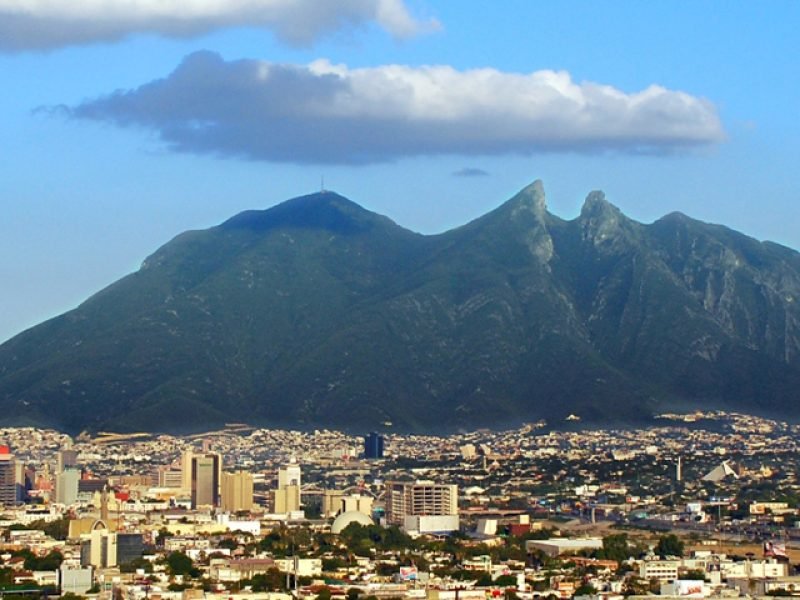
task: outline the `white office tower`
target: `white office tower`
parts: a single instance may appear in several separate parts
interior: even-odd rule
[[[423,533],[433,533],[453,531],[459,529],[458,500],[458,487],[453,484],[437,484],[431,481],[419,481],[415,482],[386,482],[386,520],[388,525],[398,525],[408,532]]]
[[[278,470],[278,488],[272,492],[274,512],[278,514],[288,514],[300,512],[301,500],[301,469],[294,456],[288,464]]]
[[[68,506],[75,503],[78,497],[79,482],[81,475],[80,469],[68,468],[57,474],[55,480],[56,486],[56,502],[63,505]]]
[[[292,457],[287,465],[279,469],[278,474],[278,489],[282,489],[290,485],[301,486],[301,470],[300,466],[297,462],[295,457]]]

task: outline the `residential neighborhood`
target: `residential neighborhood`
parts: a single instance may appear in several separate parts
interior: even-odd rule
[[[241,424],[195,436],[101,434],[72,437],[52,430],[13,428],[1,429],[0,470],[2,474],[2,588],[4,595],[41,593],[108,598],[192,598],[216,593],[227,597],[468,598],[612,598],[653,594],[688,597],[800,595],[800,576],[795,575],[795,562],[800,562],[797,467],[798,426],[734,413],[662,414],[655,427],[642,430],[582,430],[572,422],[559,431],[542,422],[500,432],[486,430],[439,436],[253,429]]]

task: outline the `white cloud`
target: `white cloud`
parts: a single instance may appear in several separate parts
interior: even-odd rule
[[[173,150],[262,160],[304,163],[368,163],[418,155],[484,155],[565,151],[590,152],[602,151],[667,153],[719,142],[725,135],[714,106],[706,100],[654,85],[630,95],[607,85],[574,82],[567,72],[539,71],[528,74],[505,73],[492,69],[459,71],[447,66],[412,67],[396,65],[355,69],[321,60],[306,66],[277,64],[253,60],[226,61],[210,51],[189,55],[171,75],[133,90],[118,92],[69,109],[72,116],[154,129]]]
[[[116,40],[137,33],[153,33],[169,36],[191,36],[226,27],[245,26],[267,28],[288,42],[300,45],[309,43],[320,36],[339,29],[375,22],[396,37],[406,37],[439,27],[435,20],[423,22],[413,17],[402,0],[80,0],[0,0],[0,50],[10,51],[55,48],[67,45]]]

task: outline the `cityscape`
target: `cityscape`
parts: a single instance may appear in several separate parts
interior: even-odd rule
[[[389,0],[0,0],[0,397],[0,600],[765,600],[800,596],[800,79],[800,1],[732,2]]]
[[[570,425],[557,432],[542,421],[507,431],[481,430],[443,437],[370,432],[360,437],[331,430],[300,431],[255,429],[239,423],[198,435],[106,434],[71,436],[52,430],[17,428],[0,429],[0,484],[4,595],[48,593],[119,598],[193,598],[216,594],[231,598],[489,598],[615,598],[647,596],[716,597],[792,595],[800,586],[794,563],[800,558],[799,495],[800,426],[741,414],[717,411],[659,415],[657,426],[636,430],[587,430]]]

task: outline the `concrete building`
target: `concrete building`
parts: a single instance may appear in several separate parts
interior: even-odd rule
[[[220,457],[217,453],[194,454],[191,459],[191,505],[193,509],[199,506],[219,506],[219,496],[221,465]]]
[[[455,525],[458,529],[458,489],[456,485],[450,484],[437,484],[431,481],[419,481],[415,482],[386,482],[386,521],[388,525],[396,525],[402,527],[408,525],[419,525],[418,520],[406,521],[407,517],[456,517],[447,521],[449,527]],[[440,522],[444,525],[445,521]]]
[[[24,472],[11,453],[9,447],[5,445],[0,445],[0,504],[7,507],[16,505],[21,503],[23,499],[24,485]]]
[[[653,560],[642,560],[639,566],[639,575],[642,579],[649,580],[654,579],[663,582],[673,581],[678,579],[679,575],[679,570],[682,565],[682,560],[663,560],[655,559]]]
[[[372,515],[373,498],[369,496],[364,496],[356,494],[354,495],[345,496],[341,498],[341,512],[349,512],[356,511],[368,516]]]
[[[58,575],[58,584],[62,594],[71,593],[79,595],[84,595],[93,587],[93,570],[91,567],[83,568],[69,567],[62,565],[59,570]]]
[[[364,457],[367,459],[379,459],[384,457],[384,437],[376,432],[370,432],[364,439]]]
[[[290,485],[295,485],[299,488],[301,485],[301,469],[295,458],[292,458],[288,464],[278,470],[278,489],[280,489]]]
[[[295,512],[300,510],[300,488],[296,485],[287,485],[272,492],[273,504],[273,513],[280,514]]]
[[[320,577],[322,574],[322,559],[314,558],[287,557],[283,559],[275,559],[275,566],[283,572],[295,574],[299,577]]]
[[[215,580],[227,582],[234,582],[249,579],[259,574],[265,574],[270,570],[276,568],[275,561],[271,558],[242,558],[236,559],[221,558],[217,559],[212,559],[210,563],[209,575]]]
[[[250,511],[253,507],[253,476],[249,472],[243,471],[239,471],[235,473],[222,473],[221,488],[220,507],[225,511],[229,512]]]
[[[65,449],[58,452],[56,456],[56,472],[60,473],[69,468],[77,468],[78,464],[78,452],[75,450],[69,449]]]
[[[87,539],[81,545],[81,567],[108,568],[129,563],[134,560],[141,557],[144,550],[143,536],[139,533],[121,533],[110,531],[106,529],[97,528],[92,530]]]
[[[159,488],[176,489],[183,488],[183,470],[169,467],[160,467],[157,472],[158,478],[158,482],[157,484]]]
[[[57,474],[55,480],[56,486],[56,502],[67,506],[77,502],[79,490],[79,485],[81,474],[80,470],[73,468],[66,468],[65,470]]]
[[[555,557],[566,553],[573,554],[583,550],[597,550],[603,547],[601,538],[550,538],[545,540],[530,540],[526,541],[526,550],[529,552],[534,549],[542,551],[548,556]]]
[[[442,515],[436,516],[414,515],[406,516],[403,523],[402,528],[405,532],[411,535],[424,534],[444,534],[458,530],[460,524],[459,515]]]
[[[192,486],[192,461],[194,454],[193,450],[191,448],[182,452],[181,457],[182,488],[188,493],[190,493]]]
[[[288,464],[278,470],[277,485],[277,489],[272,491],[273,508],[273,512],[277,514],[286,514],[296,512],[300,510],[301,502],[301,469],[295,458],[292,458]]]
[[[432,587],[426,590],[425,600],[485,600],[487,592],[483,589],[463,589],[459,588],[453,589],[440,589]]]
[[[341,499],[345,496],[345,492],[340,490],[325,490],[323,493],[321,513],[323,518],[335,518],[341,511]]]
[[[333,490],[327,490],[323,492],[322,511],[322,516],[326,518],[331,518],[343,513],[356,511],[370,517],[372,514],[373,498],[369,496],[364,496],[357,494],[346,495],[343,491]]]

